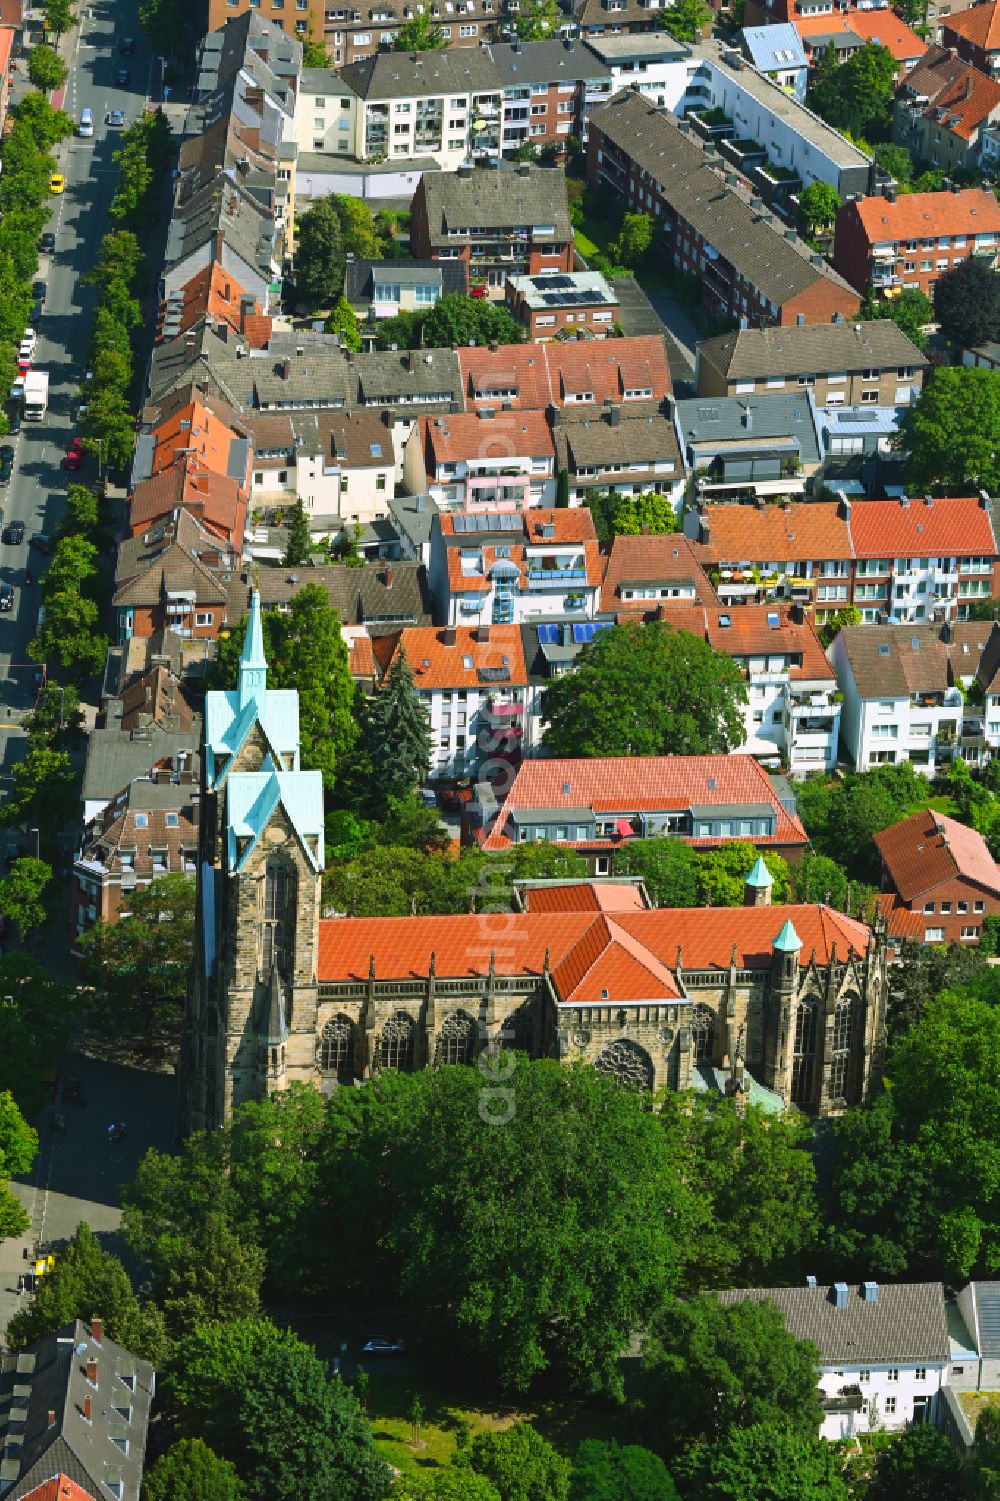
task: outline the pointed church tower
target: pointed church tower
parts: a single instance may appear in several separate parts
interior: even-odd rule
[[[268,689],[259,594],[253,591],[235,689],[206,694],[201,763],[201,803],[195,955],[191,973],[180,1072],[180,1123],[182,1132],[218,1127],[237,1105],[287,1087],[293,1079],[315,1079],[316,978],[323,847],[323,786],[320,772],[300,769],[298,695],[294,690]]]

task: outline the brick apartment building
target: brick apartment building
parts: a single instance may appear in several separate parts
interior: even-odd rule
[[[698,343],[696,355],[697,396],[729,397],[772,392],[811,392],[817,406],[897,406],[910,404],[918,396],[928,360],[889,318],[854,323],[843,321],[824,327],[809,326],[762,329],[739,329]]]
[[[1000,0],[985,0],[985,2],[951,14],[941,25],[941,39],[943,46],[956,53],[961,59],[989,76],[996,76],[1000,67]]]
[[[618,299],[611,285],[600,272],[581,272],[573,274],[538,277],[511,277],[506,284],[506,303],[512,315],[526,329],[531,340],[541,342],[555,338],[562,331],[567,330],[573,335],[580,329],[601,338],[611,334],[619,315]]]
[[[877,290],[895,294],[895,289],[918,288],[930,295],[939,276],[970,256],[983,257],[991,268],[995,267],[1000,236],[1000,205],[992,192],[983,188],[953,189],[949,191],[899,195],[892,189],[884,197],[874,196],[842,204],[836,219],[834,265],[844,278],[863,293],[870,284]]]
[[[1000,915],[1000,871],[982,835],[972,828],[927,807],[874,836],[882,861],[881,889],[894,895],[897,904],[907,911],[922,916],[925,942],[974,945],[980,942],[984,917]]]
[[[836,315],[853,319],[861,304],[855,289],[753,196],[737,173],[718,170],[697,140],[678,122],[634,93],[623,93],[591,116],[588,143],[588,181],[595,186],[606,185],[630,210],[651,214],[659,221],[666,251],[677,270],[699,278],[706,306],[715,317],[746,319],[750,326],[830,324]]]

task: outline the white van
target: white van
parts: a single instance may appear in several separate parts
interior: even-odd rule
[[[91,109],[87,108],[82,111],[78,128],[78,135],[82,137],[91,137],[94,133],[93,117]]]

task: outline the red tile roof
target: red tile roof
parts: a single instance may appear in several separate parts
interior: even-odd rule
[[[906,76],[902,86],[904,98],[929,101],[922,107],[925,116],[933,110],[935,121],[964,140],[971,140],[982,125],[1000,109],[1000,84],[939,46],[931,46],[925,55]]]
[[[836,502],[802,502],[761,507],[746,505],[711,505],[702,509],[710,524],[710,541],[697,547],[697,555],[707,562],[777,562],[849,559],[852,554],[847,524]]]
[[[867,501],[854,502],[851,507],[850,532],[855,557],[860,559],[926,555],[933,556],[950,555],[993,556],[997,550],[989,511],[975,498],[936,498],[929,504],[923,499]]]
[[[446,644],[447,630],[443,628],[413,627],[402,630],[394,641],[387,669],[398,650],[402,648],[413,671],[417,691],[427,692],[442,688],[463,688],[474,687],[500,689],[511,686],[525,686],[527,679],[520,630],[514,626],[491,626],[488,642],[477,640],[477,628],[463,627],[451,628],[456,641],[451,645]],[[510,670],[508,679],[485,684],[479,677],[480,669],[498,669],[505,666]]]
[[[442,537],[462,536],[464,547],[451,546],[446,549],[450,593],[463,594],[488,591],[490,570],[498,560],[519,568],[522,587],[527,583],[528,549],[534,546],[582,546],[586,561],[588,586],[596,589],[602,581],[603,564],[590,511],[585,508],[557,509],[551,510],[533,507],[522,513],[522,531],[504,532],[504,542],[477,540],[483,534],[454,532],[454,513],[443,513],[440,518]],[[470,574],[464,570],[462,554],[476,551],[482,554],[482,572]],[[553,536],[543,537],[537,529],[550,524],[555,528]]]
[[[508,399],[516,409],[541,409],[550,404],[563,406],[569,397],[589,391],[598,406],[606,400],[621,401],[627,389],[651,389],[651,399],[658,401],[671,393],[672,387],[663,338],[654,334],[604,341],[575,341],[571,344],[507,345],[495,349],[473,347],[458,349],[463,391],[470,409]]]
[[[172,465],[179,456],[191,455],[208,469],[223,475],[228,475],[231,446],[239,435],[204,403],[198,399],[174,410],[163,420],[151,429],[156,444],[153,462],[153,474],[158,473]]]
[[[736,609],[716,605],[709,610],[702,607],[668,608],[661,617],[678,630],[685,630],[706,640],[714,649],[739,659],[768,655],[801,656],[801,665],[788,668],[791,679],[834,680],[835,674],[821,645],[813,622],[805,615],[800,622],[794,618],[792,607],[775,605],[740,605]]]
[[[475,413],[462,413],[422,419],[422,432],[428,475],[433,476],[436,465],[463,460],[496,461],[521,457],[553,457],[554,451],[550,429],[544,411],[519,409],[515,412],[498,411],[489,419]]]
[[[127,533],[135,537],[180,506],[186,509],[208,530],[241,551],[246,518],[246,495],[237,481],[225,475],[206,470],[192,457],[139,482],[129,500],[127,516]]]
[[[520,888],[520,894],[526,910],[532,913],[553,912],[596,912],[617,913],[646,910],[640,889],[632,883],[583,881]]]
[[[875,840],[895,888],[904,900],[909,901],[943,883],[961,878],[1000,896],[1000,871],[983,838],[978,832],[947,816],[930,809],[924,809],[875,835]]]
[[[898,195],[894,203],[881,196],[866,197],[852,204],[871,243],[962,234],[993,233],[1000,231],[1000,204],[993,193],[980,188],[965,188],[958,192],[944,191]]]
[[[927,45],[908,25],[889,8],[867,10],[853,10],[840,17],[846,22],[849,29],[866,41],[870,41],[886,47],[897,61],[904,62],[923,57],[928,50]]]
[[[1000,50],[1000,3],[996,0],[988,1],[941,18],[942,35],[949,31],[987,52]]]
[[[0,26],[0,73],[5,73],[9,70],[11,54],[15,33],[14,26]]]
[[[366,635],[352,636],[349,646],[349,670],[353,678],[374,678],[376,674],[373,643],[370,637]]]
[[[756,840],[758,844],[805,845],[808,840],[801,822],[783,808],[764,769],[750,755],[725,755],[559,759],[550,757],[523,761],[489,835],[483,841],[484,849],[508,848],[507,825],[515,809],[591,808],[595,813],[606,814],[680,810],[694,806],[768,804],[776,813],[776,832],[771,840]]]
[[[694,585],[696,602],[709,607],[718,605],[717,597],[689,539],[677,533],[659,536],[615,536],[606,565],[600,607],[603,613],[648,613],[660,603],[670,611],[692,601],[624,600],[621,593],[623,583],[680,582],[690,580]],[[577,514],[571,511],[556,514]]]
[[[888,925],[888,937],[892,939],[924,942],[925,920],[922,914],[911,912],[901,901],[895,892],[879,893],[877,899],[878,907],[885,917]]]
[[[499,975],[542,975],[547,960],[561,1001],[582,1004],[648,999],[679,993],[674,977],[679,957],[683,969],[728,969],[733,957],[740,968],[769,968],[773,960],[772,942],[788,920],[801,940],[804,963],[814,953],[818,964],[828,964],[834,946],[840,959],[867,950],[871,931],[863,924],[822,905],[793,905],[781,907],[668,909],[623,913],[609,919],[605,914],[540,912],[506,915],[499,937],[484,931],[481,914],[433,917],[321,920],[317,978],[323,982],[368,980],[373,954],[376,980],[427,978],[432,958],[438,978],[487,978],[492,958]]]
[[[23,1494],[23,1501],[93,1501],[91,1492],[84,1489],[64,1474],[60,1473],[46,1480],[29,1492]]]

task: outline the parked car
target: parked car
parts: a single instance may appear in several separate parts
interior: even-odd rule
[[[5,538],[6,542],[11,545],[19,545],[23,542],[25,533],[25,527],[23,522],[19,521],[11,521],[6,529]]]
[[[437,805],[437,793],[431,788],[423,787],[419,789],[419,798],[426,808],[436,809]]]
[[[129,36],[124,36],[119,40],[118,49],[120,54],[124,56],[130,56],[135,54],[136,48],[136,44],[135,39]]]
[[[46,534],[38,532],[32,534],[29,544],[44,554],[49,554],[51,550],[50,537]]]
[[[13,611],[15,596],[13,586],[8,583],[0,583],[0,613],[8,613]]]
[[[22,417],[19,408],[15,407],[6,412],[8,430],[11,435],[16,435],[21,431],[22,421]]]
[[[113,109],[108,111],[105,117],[105,122],[108,127],[115,128],[124,128],[126,123],[124,111],[120,109]]]
[[[130,76],[128,68],[124,67],[119,67],[116,72],[115,79],[117,86],[127,86],[130,80]]]
[[[27,327],[23,332],[20,343],[22,348],[29,345],[33,349],[37,341],[37,333],[32,327]]]
[[[45,281],[40,279],[32,282],[31,287],[32,296],[39,302],[44,302],[47,290],[47,286]]]
[[[374,1338],[367,1341],[362,1348],[362,1353],[369,1354],[397,1354],[404,1353],[407,1347],[404,1341],[400,1339]]]
[[[44,232],[40,238],[40,249],[42,253],[51,254],[55,249],[55,235],[51,232]]]
[[[9,482],[14,465],[15,453],[13,445],[7,443],[0,446],[0,483],[5,484]]]
[[[23,401],[25,385],[24,374],[19,374],[15,379],[10,389],[9,395],[12,400],[19,401]]]
[[[40,321],[42,314],[42,301],[36,300],[32,308],[30,316],[30,320],[33,325]]]
[[[50,192],[57,195],[65,192],[65,177],[60,173],[52,173],[50,177],[49,188]]]
[[[461,806],[461,798],[457,788],[448,787],[443,789],[440,796],[442,805],[446,810],[453,811],[459,810]]]
[[[70,471],[76,471],[81,468],[84,456],[80,438],[74,438],[63,460],[63,467]]]

